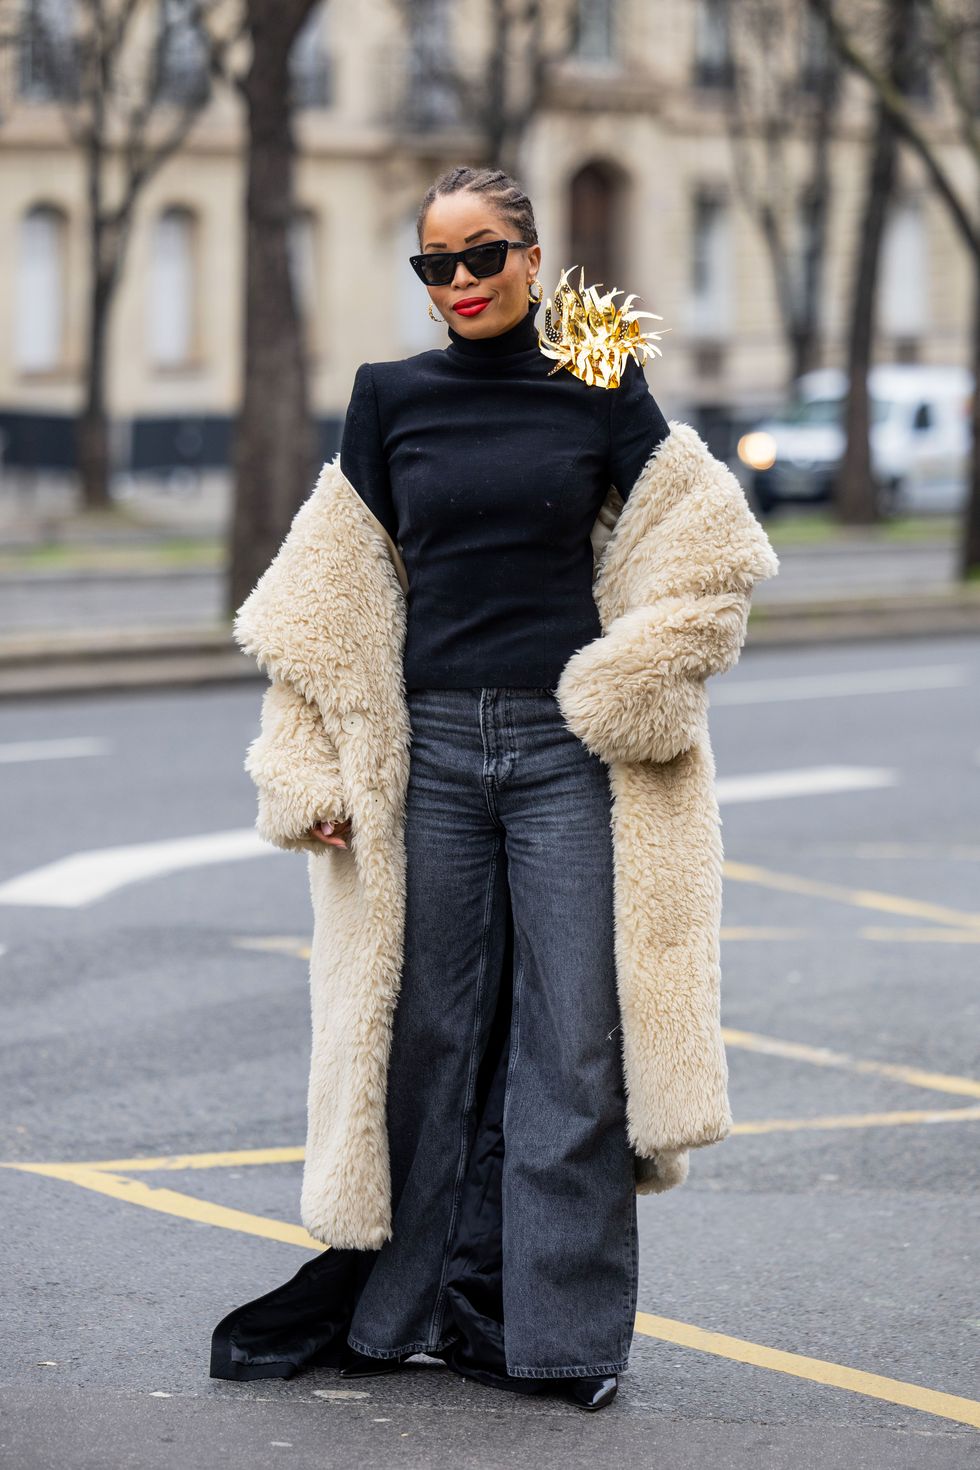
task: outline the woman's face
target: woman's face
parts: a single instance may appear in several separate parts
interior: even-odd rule
[[[436,309],[450,326],[462,336],[475,339],[497,335],[522,320],[529,308],[528,287],[537,275],[541,254],[540,245],[508,250],[503,270],[493,276],[478,278],[469,271],[461,260],[457,262],[454,278],[448,285],[425,287]],[[514,228],[475,192],[464,189],[435,199],[426,213],[421,248],[422,253],[463,250],[472,244],[500,239],[513,240],[519,238]],[[465,315],[455,308],[474,299],[486,301],[486,305],[472,315]]]

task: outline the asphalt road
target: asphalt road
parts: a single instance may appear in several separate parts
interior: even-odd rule
[[[0,984],[3,998],[0,1202],[4,1299],[0,1464],[25,1469],[364,1467],[620,1466],[964,1470],[980,1465],[980,1322],[977,1195],[980,1128],[980,642],[961,639],[744,654],[738,669],[710,686],[726,857],[723,1002],[736,1129],[724,1143],[693,1154],[689,1182],[664,1196],[641,1198],[641,1309],[630,1367],[612,1407],[590,1417],[556,1399],[500,1394],[421,1359],[395,1378],[347,1383],[328,1370],[246,1386],[208,1379],[209,1333],[227,1310],[286,1280],[310,1254],[296,1239],[309,1036],[304,958],[310,918],[304,859],[258,845],[243,750],[256,729],[261,685],[4,704],[0,709]]]

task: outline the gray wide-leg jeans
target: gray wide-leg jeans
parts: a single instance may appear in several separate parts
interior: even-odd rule
[[[626,1369],[634,1324],[637,1283],[637,1225],[633,1157],[628,1141],[613,941],[613,866],[609,769],[564,725],[553,689],[475,687],[466,689],[410,691],[411,760],[407,802],[407,901],[404,966],[389,1067],[387,1110],[392,1180],[393,1236],[379,1251],[357,1301],[347,1341],[364,1354],[379,1357],[438,1351],[454,1338],[446,1310],[446,1276],[476,1124],[475,1085],[500,987],[508,920],[513,940],[512,999],[503,1118],[504,1146],[501,1185],[504,1332],[508,1375],[529,1378],[608,1374]]]

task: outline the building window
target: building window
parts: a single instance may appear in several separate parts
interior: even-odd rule
[[[568,278],[577,290],[579,279],[579,267],[584,268],[586,286],[599,283],[604,291],[623,286],[620,243],[626,233],[622,228],[622,188],[620,179],[606,163],[593,161],[586,164],[571,178],[569,186],[569,261],[575,268]]]
[[[63,365],[66,288],[65,266],[67,223],[65,213],[52,205],[37,205],[26,212],[21,219],[17,272],[15,342],[16,361],[18,368],[25,372],[41,372],[54,370]]]
[[[928,324],[928,257],[924,213],[920,200],[906,199],[895,203],[890,212],[883,239],[879,300],[881,325],[885,333],[896,339],[918,339],[926,332]]]
[[[289,61],[290,86],[293,105],[300,108],[320,108],[329,106],[332,100],[332,78],[327,29],[330,6],[321,1],[313,9],[297,34],[290,52]]]
[[[732,86],[734,73],[728,0],[697,0],[695,15],[695,46],[694,79],[697,86],[714,88],[726,88]]]
[[[607,63],[615,59],[616,45],[616,0],[578,0],[574,15],[576,27],[574,53],[576,59],[591,62]]]
[[[61,0],[22,0],[18,41],[18,91],[23,100],[33,102],[43,102],[59,100],[78,100],[78,64],[76,40],[74,30],[75,16],[74,7]]]
[[[731,303],[731,234],[730,211],[726,201],[718,192],[700,189],[695,195],[693,203],[690,292],[690,330],[694,336],[716,340],[727,335],[730,325]]]
[[[411,0],[408,21],[409,27],[405,103],[405,120],[410,127],[425,130],[452,125],[460,120],[461,112],[459,96],[452,80],[453,56],[451,45],[451,28],[452,12],[450,0]]]
[[[826,24],[822,18],[808,8],[802,18],[801,30],[800,83],[803,90],[812,93],[822,93],[836,75],[837,65]]]
[[[933,58],[936,45],[933,33],[934,27],[924,0],[919,0],[911,6],[908,35],[901,64],[900,90],[912,100],[928,106],[933,100],[932,77]]]
[[[196,348],[196,222],[193,213],[184,207],[175,206],[166,209],[157,217],[152,230],[150,267],[148,275],[149,350],[153,364],[159,368],[189,366]]]
[[[160,0],[158,14],[159,82],[157,95],[164,100],[185,106],[202,102],[209,94],[208,45],[204,34],[196,0]]]
[[[317,349],[317,253],[318,233],[316,216],[311,209],[298,209],[293,217],[288,234],[288,247],[291,284],[302,329],[303,339],[308,356],[315,357]]]

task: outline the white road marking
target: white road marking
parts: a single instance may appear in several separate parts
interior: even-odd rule
[[[98,737],[67,737],[57,739],[11,742],[0,745],[0,763],[15,763],[44,760],[72,758],[105,755],[111,750],[110,742]]]
[[[0,883],[0,904],[76,909],[104,897],[130,884],[199,866],[268,856],[276,851],[249,828],[204,835],[74,853]],[[898,778],[897,772],[883,768],[830,766],[717,778],[716,786],[719,802],[741,802],[859,790],[894,785]]]
[[[758,703],[901,692],[926,689],[961,687],[969,682],[968,670],[962,665],[934,665],[910,668],[844,672],[822,675],[803,675],[766,679],[745,679],[720,682],[717,687],[709,679],[708,686],[712,705]]]
[[[810,795],[825,795],[839,792],[878,788],[896,785],[899,778],[897,771],[883,768],[837,766],[821,766],[753,775],[718,777],[715,783],[719,803],[743,802]]]
[[[250,829],[237,829],[224,832],[75,853],[15,877],[0,885],[0,904],[76,908],[86,905],[132,883],[195,867],[268,855],[275,850]]]

